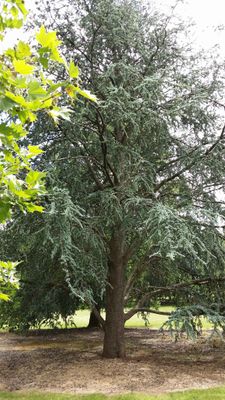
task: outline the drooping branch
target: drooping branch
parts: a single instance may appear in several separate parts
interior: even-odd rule
[[[169,286],[162,287],[150,286],[149,288],[156,289],[146,294],[139,300],[137,307],[138,308],[142,308],[147,301],[156,294],[158,294],[166,292],[174,291],[186,288],[195,285],[201,286],[202,285],[207,285],[213,283],[220,283],[221,281],[225,281],[225,276],[220,276],[222,277],[215,278],[207,277],[209,278],[200,279],[196,279],[189,282],[185,282],[179,283]]]
[[[124,320],[125,322],[134,316],[136,313],[141,312],[152,313],[160,315],[169,316],[172,314],[170,312],[166,312],[149,308],[145,307],[141,307],[139,308],[135,308],[130,310],[126,313],[124,315]]]
[[[215,282],[213,283],[218,282],[225,281],[225,276],[223,276],[219,278],[213,278],[197,279],[193,280],[190,282],[184,282],[164,287],[159,287],[151,292],[142,297],[142,298],[138,303],[137,307],[134,308],[130,310],[126,313],[124,315],[124,320],[125,322],[134,316],[136,313],[141,312],[153,313],[161,315],[170,316],[171,314],[170,312],[166,312],[158,310],[156,310],[146,307],[143,306],[147,300],[148,301],[154,294],[164,293],[162,292],[171,291],[182,289],[193,285],[205,285]],[[152,286],[152,288],[157,288],[154,286]]]

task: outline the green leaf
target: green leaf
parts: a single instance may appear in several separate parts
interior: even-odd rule
[[[17,72],[24,75],[30,74],[34,71],[34,67],[32,65],[28,64],[23,60],[14,60],[13,63],[16,73]]]
[[[35,212],[43,212],[44,208],[44,207],[37,205],[36,205],[32,203],[27,203],[26,207],[28,212],[32,213]]]
[[[8,48],[5,52],[4,54],[14,59],[15,57],[15,49],[11,48]]]
[[[0,133],[4,133],[2,134],[6,135],[12,134],[12,128],[5,123],[1,123],[3,124],[0,124]]]
[[[56,124],[58,123],[58,121],[60,118],[64,120],[70,121],[70,114],[74,111],[68,108],[69,107],[65,107],[57,108],[56,107],[53,109],[48,111],[48,113],[53,119]]]
[[[13,269],[19,264],[21,263],[17,261],[16,262],[8,261],[7,262],[3,261],[2,261],[0,259],[0,268],[8,270],[12,270]]]
[[[28,94],[33,98],[40,98],[46,96],[47,92],[46,91],[41,85],[38,81],[33,81],[29,83],[28,90]]]
[[[14,18],[10,18],[5,21],[5,26],[8,28],[12,28],[10,29],[14,28],[18,29],[22,27],[23,25],[23,19]]]
[[[24,0],[16,0],[16,2],[15,0],[16,4],[20,10],[23,15],[25,16],[29,13],[28,12],[24,4]]]
[[[10,11],[13,17],[17,17],[19,13],[18,8],[14,6],[12,7],[11,7]]]
[[[20,59],[23,59],[29,57],[31,54],[30,46],[26,43],[22,42],[24,41],[19,41],[19,42],[16,48],[16,57]]]
[[[78,78],[79,74],[79,69],[77,65],[75,65],[73,61],[70,61],[69,68],[69,74],[71,78],[76,78],[74,79]]]
[[[40,56],[39,60],[43,67],[46,69],[48,68],[49,59],[47,57],[41,56]]]
[[[84,97],[85,98],[86,98],[94,102],[97,102],[97,98],[96,96],[91,94],[88,90],[83,90],[78,87],[75,88],[75,89],[77,93]]]
[[[39,44],[41,44],[42,47],[45,47],[49,49],[54,49],[61,43],[57,38],[56,33],[55,31],[47,32],[44,26],[41,26],[39,33],[36,34],[36,38]]]
[[[66,86],[65,90],[67,94],[71,97],[75,98],[76,96],[76,88],[75,86],[70,84],[71,85]]]
[[[10,299],[8,295],[1,293],[0,294],[0,300],[7,301],[11,300]]]
[[[5,94],[5,96],[13,101],[15,102],[13,103],[17,103],[24,107],[26,107],[26,100],[21,96],[16,95],[13,93],[9,91],[6,91]],[[14,105],[15,107],[15,104]]]
[[[26,177],[26,182],[28,185],[29,186],[33,187],[38,184],[41,180],[41,179],[45,177],[46,174],[42,172],[32,170],[30,171],[29,171]]]
[[[37,146],[28,145],[28,148],[29,152],[27,156],[27,158],[31,158],[36,156],[44,152],[42,151],[44,150],[42,150]]]
[[[0,222],[3,223],[8,219],[10,219],[11,215],[10,208],[10,204],[9,202],[5,202],[1,200],[0,201]]]
[[[26,89],[27,87],[27,82],[26,77],[23,77],[19,76],[11,83],[17,87],[15,88],[22,89]]]
[[[21,139],[20,138],[25,136],[27,135],[27,131],[24,128],[22,124],[14,123],[13,122],[10,126],[10,128],[11,128],[13,132],[13,136],[17,139]]]
[[[18,110],[17,115],[23,125],[29,118],[28,111],[24,110],[20,111],[19,112]]]
[[[7,111],[14,107],[15,105],[15,101],[6,97],[1,96],[0,99],[0,110],[3,111]]]
[[[57,48],[55,48],[51,50],[51,54],[50,56],[51,60],[53,60],[57,62],[65,64],[64,63],[64,61],[62,57],[61,57],[59,52]]]
[[[30,200],[32,197],[30,193],[29,194],[29,190],[14,190],[15,195],[19,198],[19,200],[23,199],[28,200]]]

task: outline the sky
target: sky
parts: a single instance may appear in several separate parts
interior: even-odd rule
[[[182,19],[186,20],[191,19],[197,25],[193,29],[193,39],[198,47],[209,48],[216,44],[219,44],[225,57],[225,23],[224,19],[225,11],[225,0],[184,0],[179,2],[178,6],[176,8],[176,12]],[[169,9],[169,6],[175,4],[175,0],[155,0],[155,4],[164,10]],[[224,27],[224,31],[220,28]]]
[[[225,26],[224,22],[225,10],[225,0],[180,0],[176,8],[176,12],[182,19],[187,20],[191,18],[196,24],[196,28],[193,28],[192,39],[197,47],[209,48],[216,44],[219,44],[221,48],[221,54],[225,56]],[[11,32],[7,35],[7,39],[5,43],[0,45],[0,52],[5,48],[12,46],[18,38],[26,39],[26,36],[16,29],[13,33]],[[156,7],[166,12],[171,7],[169,6],[174,5],[176,0],[148,0],[149,4],[154,3]],[[32,12],[35,12],[35,0],[25,0],[26,7],[30,10],[31,18],[32,16]],[[224,30],[215,28],[219,26],[220,29],[224,23]]]

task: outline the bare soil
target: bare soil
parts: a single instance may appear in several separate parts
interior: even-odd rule
[[[127,358],[123,360],[118,359],[110,360],[101,358],[102,341],[103,337],[102,332],[97,330],[74,329],[72,330],[55,332],[51,331],[34,332],[26,336],[7,333],[0,333],[0,391],[12,391],[16,390],[79,393],[104,393],[109,394],[131,392],[159,393],[194,388],[206,388],[225,384],[225,343],[216,338],[210,339],[203,337],[194,342],[183,339],[176,342],[167,334],[163,334],[147,329],[132,329],[126,330]]]

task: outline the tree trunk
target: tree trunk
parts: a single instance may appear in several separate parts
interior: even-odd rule
[[[121,358],[125,357],[124,328],[124,275],[123,252],[123,235],[120,231],[114,234],[110,242],[110,250],[108,268],[108,282],[106,290],[106,318],[104,330],[105,330],[103,353],[103,357],[110,358]]]
[[[96,316],[93,310],[91,310],[90,313],[89,322],[87,328],[101,328],[101,325],[99,320]],[[96,308],[99,313],[100,313],[101,307],[97,305],[96,304]]]

